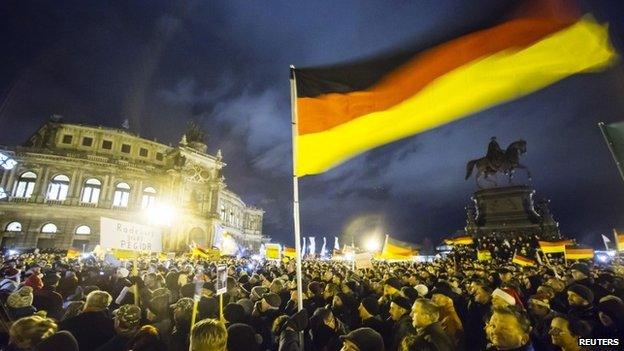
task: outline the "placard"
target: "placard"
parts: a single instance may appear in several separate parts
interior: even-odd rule
[[[224,263],[223,265],[218,265],[217,268],[216,291],[216,295],[224,294],[227,290],[227,267]]]
[[[281,245],[277,244],[272,244],[269,243],[265,244],[265,257],[268,259],[278,259],[278,261],[281,257]]]
[[[356,270],[357,269],[373,268],[373,265],[371,260],[372,258],[372,254],[370,253],[359,253],[354,256]]]
[[[106,248],[135,251],[150,252],[162,252],[162,234],[159,228],[103,217],[101,217],[100,226],[100,244],[102,248]]]

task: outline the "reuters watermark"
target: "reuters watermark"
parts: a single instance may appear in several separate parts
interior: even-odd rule
[[[617,346],[621,345],[620,340],[617,338],[579,338],[578,341],[578,346]]]

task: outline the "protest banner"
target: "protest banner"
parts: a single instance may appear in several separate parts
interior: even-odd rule
[[[102,248],[149,252],[162,252],[162,234],[159,228],[103,217],[101,217],[100,224],[100,244]]]

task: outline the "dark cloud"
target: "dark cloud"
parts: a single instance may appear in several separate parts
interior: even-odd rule
[[[416,42],[423,45],[462,33],[497,15],[514,1],[352,1],[217,1],[83,2],[67,0],[44,5],[27,1],[7,1],[0,4],[0,13],[10,14],[0,22],[0,37],[6,40],[0,66],[0,120],[3,124],[0,142],[9,145],[22,143],[50,114],[61,113],[70,122],[116,126],[129,117],[133,131],[169,144],[178,141],[189,118],[199,121],[207,133],[210,152],[221,149],[228,165],[225,172],[229,187],[248,202],[265,208],[264,232],[280,241],[292,243],[292,162],[288,65],[312,66],[352,60]],[[551,199],[552,210],[564,233],[594,244],[613,227],[624,227],[624,187],[596,126],[597,121],[611,122],[624,117],[624,76],[621,64],[605,72],[572,77],[534,94],[422,134],[367,152],[324,174],[300,179],[302,232],[307,236],[363,233],[367,227],[418,243],[427,236],[436,240],[464,226],[464,207],[475,189],[474,180],[463,181],[466,161],[483,156],[488,139],[495,134],[504,146],[521,137],[528,141],[528,152],[523,161],[530,167],[537,196]],[[624,5],[606,0],[584,5],[600,19],[609,21],[614,43],[622,49]],[[527,181],[523,174],[517,175],[520,182]]]

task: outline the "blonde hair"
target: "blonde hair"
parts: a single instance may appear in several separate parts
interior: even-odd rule
[[[94,310],[101,310],[105,309],[109,306],[112,301],[111,295],[107,292],[99,290],[96,290],[91,292],[87,295],[86,302],[84,306],[85,310],[89,309]]]
[[[216,319],[203,319],[192,327],[190,338],[190,351],[225,351],[228,335],[224,324]]]
[[[36,315],[21,318],[14,322],[9,331],[10,339],[11,343],[22,349],[28,349],[32,348],[42,341],[55,334],[58,329],[58,327],[54,320]]]

